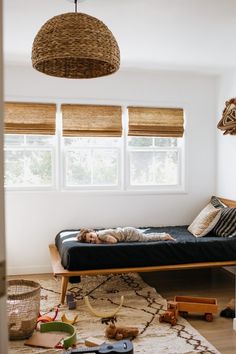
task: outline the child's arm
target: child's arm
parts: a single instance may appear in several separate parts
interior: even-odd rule
[[[117,242],[116,238],[111,235],[107,235],[106,237],[106,241],[104,242],[113,244],[117,243]]]

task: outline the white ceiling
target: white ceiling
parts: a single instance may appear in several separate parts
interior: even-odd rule
[[[87,0],[78,4],[78,10],[96,17],[101,20],[110,28],[117,40],[121,53],[121,68],[149,69],[154,70],[183,70],[200,71],[212,73],[218,73],[225,69],[236,68],[236,47],[235,43],[236,25],[236,0]],[[4,36],[4,59],[6,63],[31,65],[31,48],[34,37],[40,28],[47,20],[56,15],[74,11],[73,1],[63,0],[4,0],[3,30]]]

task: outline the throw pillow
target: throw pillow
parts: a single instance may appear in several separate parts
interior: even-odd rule
[[[204,236],[210,232],[218,222],[222,212],[222,208],[215,208],[210,202],[198,215],[191,224],[188,228],[188,231],[197,237],[201,237]]]
[[[218,221],[213,230],[213,233],[218,236],[230,237],[235,236],[236,236],[236,208],[224,207],[226,208],[221,209],[222,211],[219,221]]]
[[[223,204],[220,199],[215,196],[212,196],[210,201],[212,205],[216,208],[223,208],[227,206]]]

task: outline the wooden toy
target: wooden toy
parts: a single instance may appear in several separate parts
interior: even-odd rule
[[[94,337],[90,337],[85,340],[85,345],[88,347],[100,346],[100,345],[104,344],[104,340],[99,339]]]
[[[119,340],[127,338],[131,338],[136,337],[139,333],[139,331],[137,327],[119,326],[114,326],[116,325],[112,323],[106,328],[105,333],[106,337],[110,339],[114,339]]]
[[[184,317],[188,316],[188,312],[199,313],[203,313],[204,315],[205,320],[210,322],[213,321],[213,314],[216,314],[218,311],[217,299],[215,298],[196,297],[186,296],[175,296],[174,301],[178,303],[178,310],[180,315]]]
[[[86,296],[84,297],[85,303],[89,309],[91,313],[98,317],[103,318],[114,317],[116,313],[120,310],[123,304],[124,300],[124,296],[121,296],[121,298],[120,303],[116,309],[109,312],[105,312],[99,311],[93,308],[90,303],[89,300],[88,296]]]
[[[72,294],[66,294],[66,303],[69,304],[69,302],[75,301],[74,300],[74,295]]]
[[[164,313],[159,316],[159,321],[162,322],[166,322],[171,323],[172,326],[176,325],[178,316],[178,304],[174,301],[168,301],[167,304],[167,309]]]
[[[61,321],[69,324],[74,325],[77,321],[78,323],[78,315],[75,315],[73,319],[68,319],[66,315],[67,314],[63,314],[61,317]]]
[[[76,305],[77,305],[76,301],[69,301],[68,304],[68,309],[71,310],[76,309]]]
[[[217,299],[213,298],[193,297],[189,296],[175,296],[174,301],[167,301],[167,309],[164,313],[160,315],[159,320],[161,322],[168,322],[172,325],[176,325],[178,317],[178,314],[185,318],[189,312],[198,313],[203,313],[205,320],[210,322],[213,321],[213,314],[216,314],[218,311]]]

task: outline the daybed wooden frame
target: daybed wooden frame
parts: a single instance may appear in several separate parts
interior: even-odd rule
[[[59,253],[55,244],[50,244],[49,247],[53,272],[54,276],[62,276],[61,288],[61,292],[60,303],[64,304],[69,278],[73,276],[94,275],[116,274],[120,273],[137,272],[146,272],[159,271],[178,270],[199,268],[219,267],[232,266],[236,266],[236,259],[231,261],[202,262],[200,263],[192,263],[173,265],[150,266],[146,267],[119,268],[111,269],[82,270],[73,271],[67,270],[61,265],[61,258]],[[223,198],[219,198],[223,203],[229,207],[236,207],[236,201],[231,200]]]

